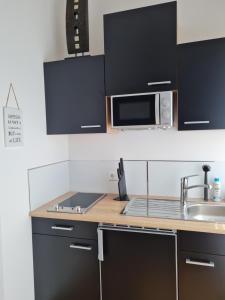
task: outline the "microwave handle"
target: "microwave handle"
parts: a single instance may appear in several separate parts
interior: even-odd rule
[[[160,124],[160,94],[156,94],[155,97],[155,124],[158,125]]]

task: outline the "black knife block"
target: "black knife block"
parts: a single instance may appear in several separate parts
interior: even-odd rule
[[[117,169],[118,179],[119,180],[118,183],[119,197],[118,197],[113,200],[124,201],[129,201],[129,198],[127,194],[126,181],[124,167],[123,159],[121,157],[119,164],[119,168]]]

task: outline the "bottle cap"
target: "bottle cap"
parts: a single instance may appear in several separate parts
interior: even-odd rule
[[[220,178],[214,178],[214,182],[220,182]]]

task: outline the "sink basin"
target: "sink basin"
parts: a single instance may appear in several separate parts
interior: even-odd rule
[[[221,222],[225,222],[225,205],[221,204],[196,204],[188,206],[187,207],[185,210],[185,219],[203,221]]]

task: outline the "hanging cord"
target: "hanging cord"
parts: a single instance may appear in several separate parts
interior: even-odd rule
[[[18,110],[20,109],[19,106],[17,98],[14,90],[13,85],[14,84],[10,83],[10,86],[7,98],[6,107],[8,107],[8,104],[11,90],[12,90],[14,97]]]

